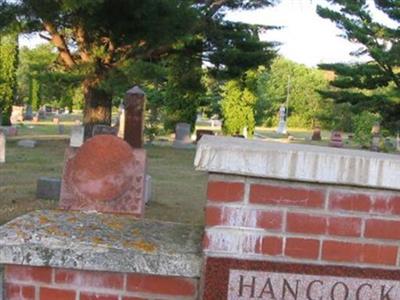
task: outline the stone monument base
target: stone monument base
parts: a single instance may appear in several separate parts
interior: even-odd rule
[[[106,299],[110,300],[153,299],[174,300],[178,299],[197,300],[199,293],[199,281],[201,266],[201,243],[202,227],[145,220],[138,220],[131,217],[92,213],[52,211],[37,211],[15,219],[0,228],[0,263],[5,265],[4,279],[5,283],[5,300],[73,300]]]

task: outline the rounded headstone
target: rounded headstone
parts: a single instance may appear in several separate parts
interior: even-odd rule
[[[105,201],[117,198],[123,194],[128,188],[133,180],[134,174],[132,174],[132,163],[134,160],[134,155],[131,148],[127,143],[116,137],[108,135],[96,136],[90,139],[79,148],[73,161],[67,170],[66,176],[68,183],[75,187],[75,192],[79,193],[82,197],[90,199],[94,201]]]
[[[109,135],[98,135],[87,140],[80,148],[70,147],[66,149],[65,158],[65,163],[62,182],[60,200],[60,208],[68,210],[95,211],[101,212],[130,214],[139,217],[143,217],[144,211],[144,202],[146,167],[146,153],[144,149],[134,149],[125,141],[115,136]]]

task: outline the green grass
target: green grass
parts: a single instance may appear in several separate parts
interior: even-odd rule
[[[69,143],[68,134],[57,135],[57,125],[42,122],[38,124],[28,124],[19,128],[18,136],[7,140],[6,164],[0,164],[0,224],[32,210],[47,208],[57,208],[57,201],[40,200],[35,197],[37,179],[41,176],[61,177],[62,173],[65,150]],[[180,150],[169,147],[150,146],[146,148],[148,155],[148,171],[153,179],[153,196],[150,204],[146,207],[145,214],[146,218],[194,224],[202,224],[203,220],[207,177],[205,173],[195,171],[193,165],[195,150]],[[31,138],[39,141],[37,147],[32,149],[17,147],[17,141],[24,138]],[[65,132],[69,134],[69,124]]]
[[[57,208],[58,203],[54,201],[38,200],[35,196],[37,179],[41,176],[62,177],[64,154],[66,147],[68,147],[70,130],[78,116],[69,116],[65,119],[62,115],[61,122],[66,127],[63,135],[58,134],[58,125],[54,125],[50,119],[36,124],[27,122],[18,128],[18,136],[7,139],[7,148],[6,163],[0,165],[0,224],[12,219],[31,210],[47,208]],[[195,171],[193,165],[195,150],[185,150],[175,149],[169,146],[146,146],[148,157],[148,171],[153,179],[153,197],[145,212],[146,218],[194,224],[203,224],[207,176],[205,173]],[[327,146],[329,142],[330,132],[322,131],[322,141],[310,141],[312,133],[310,130],[290,129],[290,133],[294,138],[293,142]],[[257,128],[256,132],[267,139],[284,141],[288,138],[275,133],[275,129],[267,128]],[[38,147],[31,149],[17,147],[18,140],[28,138],[38,140]],[[352,148],[358,147],[353,142],[349,142],[346,134],[344,137],[345,147]],[[171,136],[166,137],[169,141]]]

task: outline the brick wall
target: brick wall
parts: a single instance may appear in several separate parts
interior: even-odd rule
[[[400,223],[400,192],[320,184],[314,184],[226,175],[211,174],[208,183],[206,214],[206,232],[204,238],[204,248],[207,256],[235,257],[242,258],[329,264],[394,268],[399,267]]]
[[[197,299],[198,281],[199,280],[179,277],[116,273],[106,272],[81,271],[66,269],[57,269],[45,267],[32,267],[12,265],[5,266],[5,299],[10,300],[151,300],[155,299],[160,300]]]

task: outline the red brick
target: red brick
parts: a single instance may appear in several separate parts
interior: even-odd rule
[[[221,208],[219,207],[208,206],[206,207],[205,220],[205,224],[208,226],[214,226],[221,225]]]
[[[369,212],[372,206],[370,195],[367,194],[353,193],[342,191],[332,191],[329,195],[329,208],[335,210],[359,211],[364,212]]]
[[[259,204],[282,205],[296,206],[307,207],[323,207],[324,200],[325,196],[325,192],[319,189],[305,188],[294,187],[284,186],[266,185],[258,184],[252,184],[250,191],[250,202]]]
[[[285,251],[285,255],[290,257],[306,259],[317,259],[319,255],[319,253],[320,241],[318,240],[313,239],[293,238],[287,238],[286,240]]]
[[[312,215],[300,213],[287,213],[287,232],[299,233],[314,234],[325,234],[327,226],[327,222],[326,217]]]
[[[40,288],[40,300],[75,300],[76,298],[76,292],[71,290],[67,290],[51,288]]]
[[[123,274],[118,273],[104,272],[88,271],[84,271],[61,269],[55,269],[55,282],[62,284],[70,284],[78,286],[84,285],[86,287],[98,287],[102,288],[119,289],[123,289]]]
[[[5,271],[5,275],[6,281],[22,281],[31,282],[50,283],[51,281],[52,269],[48,267],[34,267],[15,265],[7,265]]]
[[[254,209],[250,209],[231,207],[216,207],[208,206],[206,210],[206,224],[209,226],[215,226],[220,225],[227,226],[240,227],[259,228],[275,230],[280,230],[282,227],[282,212],[277,212],[265,211]]]
[[[196,295],[197,288],[197,284],[195,280],[180,277],[162,276],[147,275],[133,274],[129,274],[127,280],[127,290],[135,292],[152,293],[165,295],[180,296],[192,296]]]
[[[118,295],[108,295],[93,293],[82,292],[81,291],[79,300],[118,300]]]
[[[322,254],[322,259],[330,261],[343,262],[366,263],[375,264],[392,265],[396,265],[398,248],[394,246],[367,244],[352,243],[337,241],[324,241],[323,245]]]
[[[208,201],[235,202],[242,201],[244,196],[244,183],[240,182],[235,182],[213,181],[209,181],[208,184],[207,195]]]
[[[400,221],[385,220],[373,219],[368,219],[370,220],[366,220],[365,231],[365,232],[364,236],[368,238],[389,239],[395,240],[399,240],[400,238]]]
[[[268,236],[264,237],[260,240],[259,241],[256,246],[256,252],[261,254],[272,255],[280,255],[282,254],[283,246],[283,242],[282,238],[278,237],[277,237]],[[260,243],[261,240],[261,245]]]
[[[5,299],[10,300],[35,300],[35,288],[32,286],[23,285],[10,283],[6,283],[5,286]]]
[[[335,236],[342,236],[357,237],[361,236],[361,231],[362,221],[360,218],[352,217],[329,217],[328,220],[328,225],[327,234]]]
[[[258,217],[257,220],[257,227],[272,230],[282,230],[283,216],[282,212],[275,212],[267,211],[269,212],[263,211],[262,211]]]
[[[390,194],[384,195],[386,194],[379,195],[379,194],[374,197],[374,199],[371,212],[380,213],[391,215],[399,215],[400,213],[400,196],[395,196]]]

